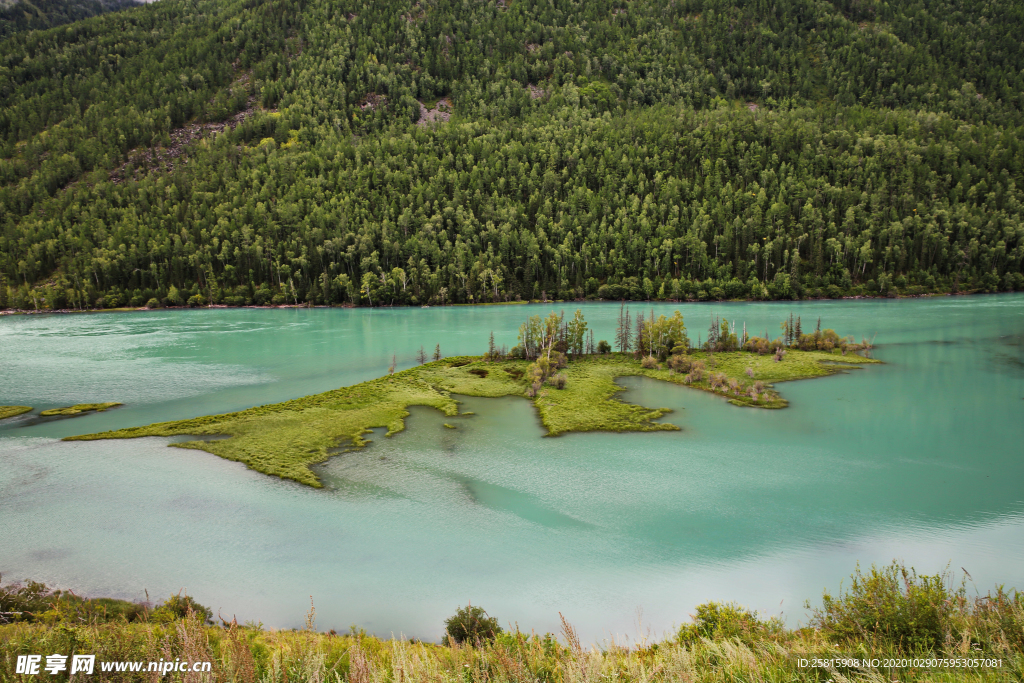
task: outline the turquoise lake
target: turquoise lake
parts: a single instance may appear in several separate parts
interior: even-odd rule
[[[674,410],[663,418],[683,431],[641,434],[575,434],[547,439],[526,399],[467,399],[456,430],[443,428],[451,420],[427,408],[412,408],[406,430],[388,439],[378,429],[367,449],[337,456],[317,468],[327,488],[316,490],[263,475],[207,453],[166,447],[167,439],[61,443],[65,436],[235,410],[311,394],[383,375],[395,354],[399,368],[410,367],[420,346],[449,355],[483,353],[491,330],[499,344],[514,345],[518,326],[528,315],[581,308],[597,339],[613,340],[618,304],[574,304],[392,309],[226,309],[0,317],[0,404],[53,408],[82,402],[119,401],[126,406],[100,414],[46,421],[32,413],[0,422],[0,572],[5,583],[29,578],[89,595],[161,599],[183,588],[217,613],[280,628],[300,627],[312,595],[320,630],[358,625],[375,634],[440,639],[444,619],[469,601],[522,630],[559,632],[559,611],[590,641],[664,635],[706,600],[733,600],[796,625],[808,621],[804,600],[817,603],[825,587],[834,592],[856,567],[901,559],[921,572],[968,571],[982,594],[999,583],[1024,589],[1024,294],[903,300],[630,305],[631,311],[682,312],[691,337],[706,336],[711,313],[773,337],[791,310],[809,330],[820,316],[824,327],[875,340],[874,356],[886,364],[825,378],[776,385],[791,406],[781,412],[737,408],[710,394],[644,379],[623,379],[623,400]]]

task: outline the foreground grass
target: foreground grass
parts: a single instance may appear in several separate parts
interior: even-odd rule
[[[38,681],[40,677],[15,674],[18,654],[96,654],[97,672],[91,678],[104,681],[220,681],[228,683],[333,681],[359,683],[585,683],[616,680],[624,683],[772,681],[866,681],[872,683],[932,681],[1000,682],[1021,680],[1024,658],[1015,648],[983,653],[972,649],[970,639],[933,652],[902,653],[893,648],[839,647],[814,630],[786,631],[764,638],[711,636],[688,641],[676,638],[656,643],[607,643],[601,647],[582,645],[571,626],[565,623],[561,637],[528,635],[516,631],[476,645],[441,645],[396,638],[384,640],[355,631],[342,635],[319,633],[311,627],[301,631],[271,631],[228,624],[223,627],[206,626],[194,617],[164,624],[138,623],[79,624],[50,627],[39,624],[0,625],[0,681]],[[800,659],[825,658],[895,659],[944,657],[963,660],[997,659],[998,667],[942,668],[922,666],[863,668],[835,666],[818,669],[800,665]],[[171,673],[163,677],[142,673],[99,673],[100,662],[172,660],[176,658],[191,662],[213,662],[210,673]]]
[[[121,403],[115,402],[108,402],[104,403],[77,404],[72,406],[41,411],[40,415],[44,417],[57,416],[72,416],[90,412],[102,412],[110,408],[122,405]]]
[[[356,449],[366,444],[362,437],[373,427],[386,427],[389,436],[402,430],[409,405],[433,406],[448,416],[458,415],[457,395],[480,397],[525,396],[527,389],[527,361],[487,362],[478,357],[454,357],[426,364],[371,381],[289,401],[230,413],[72,437],[67,440],[85,440],[187,435],[232,437],[226,439],[189,441],[172,446],[201,449],[227,459],[244,463],[252,469],[312,486],[322,485],[309,466],[329,458],[341,444]],[[610,354],[580,358],[564,369],[569,381],[563,390],[545,386],[533,400],[543,424],[551,436],[576,431],[650,431],[679,429],[673,425],[654,422],[669,410],[647,408],[617,400],[621,387],[614,382],[618,376],[644,376],[683,385],[684,377],[665,368],[645,368],[629,355]],[[693,354],[693,359],[705,361],[709,370],[735,380],[740,389],[713,387],[708,378],[685,385],[692,388],[714,392],[739,405],[767,408],[783,408],[787,403],[770,387],[757,402],[742,391],[754,381],[771,383],[829,375],[857,365],[878,362],[857,356],[790,350],[782,362],[747,352]]]
[[[31,411],[34,408],[27,406],[0,406],[0,419],[3,419],[23,414]]]
[[[460,608],[445,624],[446,636],[439,645],[400,638],[379,639],[353,627],[348,635],[315,630],[316,613],[311,604],[303,631],[266,631],[260,626],[221,619],[222,627],[212,626],[213,611],[179,592],[160,604],[85,598],[35,582],[0,587],[0,623],[14,619],[15,623],[0,627],[0,681],[29,681],[15,671],[19,655],[94,655],[97,681],[163,680],[147,671],[150,662],[209,663],[209,672],[171,673],[167,681],[253,683],[348,681],[352,683],[564,683],[635,682],[816,681],[836,683],[851,681],[1019,681],[1024,670],[1024,594],[1000,586],[984,595],[968,593],[965,575],[958,581],[953,571],[925,576],[895,560],[887,566],[855,569],[848,588],[823,592],[821,608],[811,607],[809,626],[792,630],[777,617],[765,618],[734,603],[703,603],[687,623],[657,642],[643,632],[633,644],[627,639],[585,647],[564,616],[559,636],[524,634],[517,625],[506,631],[480,607]],[[141,673],[110,671],[110,662],[139,662]]]

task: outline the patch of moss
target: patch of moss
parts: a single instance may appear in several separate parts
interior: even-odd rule
[[[31,411],[34,408],[27,406],[0,406],[0,419],[3,419],[23,414]]]
[[[104,403],[78,404],[68,407],[46,410],[41,412],[40,415],[45,417],[54,416],[73,416],[88,412],[102,412],[108,409],[123,404],[116,402],[108,402]]]
[[[428,363],[367,382],[289,401],[231,413],[66,438],[72,440],[187,435],[228,435],[223,440],[200,440],[171,444],[176,447],[199,449],[242,463],[255,470],[316,487],[322,485],[309,467],[330,458],[339,446],[362,447],[366,442],[362,437],[373,428],[386,427],[388,436],[403,430],[408,405],[421,405],[435,408],[451,418],[459,415],[456,395],[483,397],[526,396],[526,361],[485,362],[480,357],[457,357]],[[533,401],[549,436],[575,431],[640,431],[677,430],[676,426],[653,421],[670,411],[665,408],[653,409],[618,401],[617,394],[623,389],[613,381],[620,376],[645,376],[684,385],[684,376],[665,369],[646,369],[631,356],[612,354],[580,358],[563,370],[567,377],[565,389],[544,386]],[[878,362],[869,359],[818,352],[789,351],[782,362],[747,352],[719,353],[710,358],[700,352],[693,357],[704,360],[710,372],[722,373],[746,386],[759,379],[764,384],[833,374],[851,366],[833,364],[837,359],[856,364]],[[770,408],[784,407],[787,403],[773,391],[765,390],[766,399],[755,402],[748,397],[724,393],[734,404]],[[686,386],[721,394],[703,379]]]

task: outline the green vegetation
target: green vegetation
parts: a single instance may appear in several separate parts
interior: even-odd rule
[[[108,409],[123,404],[116,402],[107,402],[103,403],[78,404],[68,407],[45,410],[39,414],[44,417],[57,416],[73,416],[89,412],[102,412]]]
[[[186,617],[192,610],[206,622],[212,617],[212,611],[196,602],[188,595],[172,595],[168,600],[154,608],[151,604],[106,598],[85,598],[70,591],[50,589],[43,583],[32,581],[0,586],[0,624],[13,622],[42,624],[52,626],[63,623],[130,623],[144,621],[167,623]]]
[[[0,5],[0,38],[21,31],[51,28],[108,12],[137,6],[139,3],[134,0],[15,0],[11,2],[4,0]]]
[[[245,464],[252,469],[316,487],[321,484],[308,466],[327,460],[341,443],[357,449],[366,443],[362,437],[374,427],[386,427],[389,436],[402,430],[409,405],[434,407],[448,416],[459,415],[457,395],[484,397],[524,396],[532,400],[550,437],[569,432],[678,430],[675,425],[653,422],[668,412],[618,401],[617,376],[644,376],[712,392],[737,405],[776,409],[788,405],[770,385],[777,382],[829,375],[876,360],[845,353],[866,348],[827,330],[796,339],[780,338],[759,346],[760,340],[742,336],[748,350],[737,350],[735,335],[728,332],[728,324],[712,320],[711,331],[724,330],[724,338],[712,334],[701,349],[691,349],[679,311],[671,318],[638,317],[636,343],[628,332],[632,321],[625,308],[619,335],[625,352],[598,354],[579,309],[570,322],[553,312],[544,320],[534,315],[520,329],[520,344],[510,350],[496,348],[492,333],[488,351],[481,357],[453,357],[442,360],[439,344],[430,363],[421,348],[418,366],[395,373],[393,360],[388,376],[320,394],[238,412],[65,438],[75,440],[187,435],[204,436],[229,435],[227,439],[189,441],[171,446],[200,449]]]
[[[1024,609],[1024,595],[1006,592],[1001,586],[983,602],[975,601],[973,605],[967,595],[965,578],[957,585],[951,572],[928,576],[918,576],[915,570],[894,561],[891,565],[881,568],[873,566],[866,574],[858,567],[852,576],[849,589],[834,596],[825,590],[821,607],[812,609],[812,625],[845,641],[863,640],[873,647],[883,643],[897,643],[903,650],[924,651],[940,648],[950,636],[959,637],[970,628],[964,620],[976,616],[989,617],[1005,613],[1008,608]],[[976,635],[976,639],[988,641],[978,645],[989,648],[1000,641],[1019,651],[1024,651],[1024,628],[1001,615],[992,621],[1000,626],[997,631]]]
[[[0,420],[29,412],[34,408],[27,406],[0,406]]]
[[[698,606],[691,622],[663,641],[641,637],[633,644],[618,640],[599,646],[585,645],[564,616],[560,635],[526,633],[514,625],[506,632],[479,607],[464,608],[446,622],[447,637],[441,645],[402,639],[381,640],[354,627],[346,634],[316,632],[315,609],[309,609],[304,630],[266,631],[261,624],[240,625],[234,620],[215,626],[203,624],[205,613],[188,612],[169,621],[154,620],[147,605],[138,606],[137,617],[117,617],[97,611],[84,618],[69,600],[56,601],[44,619],[16,617],[19,623],[0,625],[0,680],[13,680],[16,655],[47,653],[95,653],[97,661],[209,661],[214,665],[209,679],[231,683],[303,681],[346,681],[353,683],[380,681],[492,683],[582,683],[589,681],[725,683],[735,681],[902,681],[906,683],[955,681],[996,682],[1019,680],[1024,667],[1024,594],[1000,588],[983,596],[970,597],[950,586],[951,576],[921,576],[896,564],[895,571],[878,570],[877,597],[908,594],[925,589],[943,606],[937,625],[939,637],[924,643],[896,638],[873,620],[873,604],[848,605],[851,617],[864,626],[856,633],[837,630],[825,622],[793,630],[733,604],[710,603]],[[911,659],[907,666],[864,668],[854,666],[800,667],[799,658]],[[947,669],[912,661],[940,658],[967,660],[971,666]],[[138,680],[138,673],[105,673],[104,681]],[[171,672],[167,681],[195,680]],[[979,666],[982,660],[996,660],[989,666]]]
[[[891,2],[719,0],[549,1],[291,0],[164,0],[43,31],[20,31],[0,41],[0,307],[40,309],[304,303],[362,305],[475,303],[526,299],[776,299],[1024,289],[1024,55],[1017,29],[1024,21],[1021,1],[963,3],[955,0],[895,0]],[[424,104],[450,102],[451,120],[421,121]]]
[[[456,644],[466,643],[480,647],[484,641],[492,640],[503,631],[496,618],[488,616],[484,609],[470,604],[465,607],[460,607],[453,616],[445,621],[445,632],[448,640]]]
[[[523,394],[523,387],[508,373],[490,373],[484,378],[470,372],[474,358],[450,358],[433,362],[364,383],[282,403],[254,408],[236,413],[198,418],[70,438],[76,439],[129,438],[145,436],[202,435],[231,435],[229,439],[171,444],[178,447],[198,448],[228,459],[242,462],[254,470],[316,486],[321,484],[307,466],[327,459],[338,444],[365,445],[362,436],[374,427],[386,427],[391,435],[403,429],[408,405],[432,406],[450,417],[458,414],[458,404],[451,394],[492,397]]]
[[[774,617],[764,620],[759,619],[756,611],[750,611],[734,603],[724,603],[711,602],[697,606],[692,624],[684,624],[679,630],[677,637],[680,642],[690,645],[696,644],[703,639],[716,641],[736,639],[749,646],[759,641],[777,640],[785,633],[784,625],[781,619]]]

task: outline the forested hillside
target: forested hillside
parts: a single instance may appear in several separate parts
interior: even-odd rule
[[[270,303],[418,304],[539,298],[770,298],[1024,289],[1024,49],[1024,1],[603,0],[163,0],[44,31],[20,31],[0,43],[0,307],[43,308]]]
[[[104,13],[134,6],[139,3],[134,0],[0,0],[0,38],[19,31],[50,28]]]

